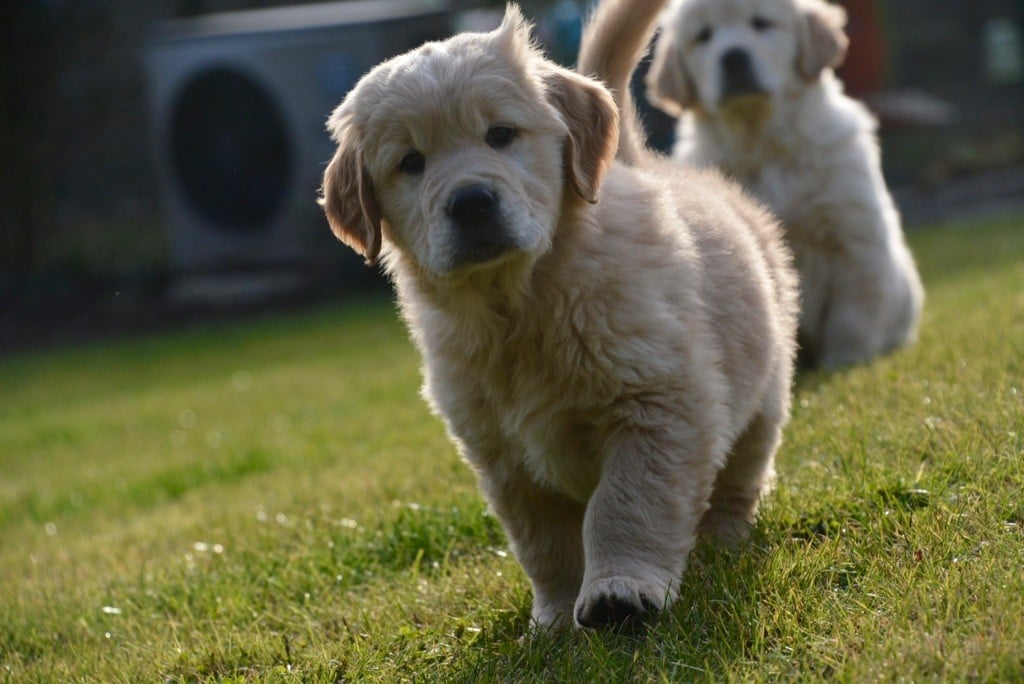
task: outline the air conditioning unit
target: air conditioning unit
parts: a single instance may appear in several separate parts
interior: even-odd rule
[[[324,167],[334,151],[325,128],[326,118],[363,73],[386,58],[450,33],[450,14],[435,1],[379,0],[326,3],[210,15],[160,24],[147,46],[145,57],[160,197],[170,244],[170,267],[179,274],[281,267],[300,270],[337,267],[348,251],[337,248],[315,199]]]

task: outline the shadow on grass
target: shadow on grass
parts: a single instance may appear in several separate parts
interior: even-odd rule
[[[896,480],[879,488],[844,500],[830,501],[816,506],[812,505],[798,517],[788,518],[784,517],[771,522],[766,533],[775,538],[805,541],[811,543],[820,543],[854,531],[870,529],[878,536],[885,537],[893,535],[899,525],[911,519],[915,512],[929,506],[933,498],[933,492]]]
[[[728,673],[730,663],[749,654],[760,638],[757,628],[762,567],[770,552],[765,540],[755,533],[755,539],[741,551],[733,551],[703,540],[697,547],[682,578],[679,599],[671,609],[638,631],[598,631],[563,628],[530,633],[528,595],[517,614],[498,616],[486,626],[473,648],[462,653],[445,672],[445,681],[462,682],[495,681],[539,682],[562,681],[630,681],[646,679],[655,674],[669,681],[691,680],[697,678],[720,679]]]
[[[793,395],[797,396],[814,393],[827,384],[838,374],[843,373],[842,369],[834,371],[827,371],[813,368],[801,365],[796,372],[793,383]]]

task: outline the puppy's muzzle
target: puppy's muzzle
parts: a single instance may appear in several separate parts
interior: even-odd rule
[[[456,228],[454,239],[455,262],[457,266],[486,262],[498,258],[516,246],[501,218],[499,196],[493,189],[479,184],[474,184],[456,190],[450,198],[445,211]]]
[[[762,95],[766,92],[757,79],[749,53],[741,48],[733,48],[723,54],[720,61],[722,80],[722,100],[740,96]]]

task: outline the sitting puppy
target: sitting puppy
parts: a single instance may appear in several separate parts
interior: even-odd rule
[[[321,200],[334,233],[371,263],[380,260],[397,288],[399,306],[424,360],[424,395],[471,466],[534,587],[532,617],[540,625],[632,623],[672,602],[699,524],[726,535],[741,536],[771,475],[774,454],[788,413],[796,323],[796,284],[780,234],[768,214],[716,174],[652,160],[634,168],[615,161],[619,115],[605,87],[545,60],[529,38],[530,27],[511,4],[499,29],[487,34],[465,34],[424,46],[380,64],[363,77],[328,120],[338,150],[325,172]],[[634,60],[652,33],[661,2],[615,3],[620,15],[642,7],[647,17],[632,36]]]
[[[900,220],[882,176],[874,120],[863,106],[846,96],[830,68],[842,61],[847,44],[844,10],[819,0],[675,0],[666,15],[647,80],[650,101],[672,115],[680,116],[674,154],[682,163],[717,166],[774,209],[784,225],[801,280],[802,310],[800,320],[801,347],[809,362],[829,368],[860,362],[914,341],[924,298],[921,282],[901,231]]]

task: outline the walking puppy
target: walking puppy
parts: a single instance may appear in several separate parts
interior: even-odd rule
[[[401,311],[423,357],[424,395],[471,466],[534,587],[532,616],[539,625],[575,623],[587,627],[634,621],[671,603],[700,524],[731,538],[742,534],[772,473],[773,456],[787,415],[795,339],[795,280],[777,228],[768,214],[713,172],[683,170],[631,148],[633,166],[615,161],[620,115],[606,87],[545,60],[529,39],[530,27],[512,4],[498,30],[431,43],[381,64],[365,75],[328,120],[338,150],[325,172],[321,200],[334,233],[371,263],[379,260],[395,284]],[[614,3],[605,20],[643,11],[647,18],[631,26],[627,54],[617,65],[627,75],[649,38],[662,2]]]
[[[768,204],[781,219],[800,274],[802,302],[800,324],[801,346],[809,361],[828,368],[861,362],[914,341],[924,297],[921,282],[901,231],[900,219],[882,177],[874,120],[864,107],[845,95],[831,68],[843,60],[847,44],[844,10],[819,0],[674,0],[667,14],[648,76],[649,98],[664,111],[680,117],[674,154],[684,164],[719,167]]]

